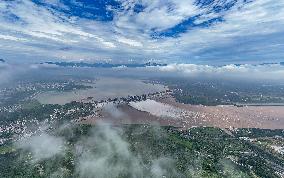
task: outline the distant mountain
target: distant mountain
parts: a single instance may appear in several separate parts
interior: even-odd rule
[[[272,65],[277,64],[284,65],[284,62],[280,62],[278,63],[274,62],[276,63],[262,63],[259,65]]]
[[[4,59],[0,59],[0,62],[5,63],[6,61]]]
[[[253,64],[253,66],[262,65],[260,66],[271,65],[278,65],[276,64],[284,65],[284,62],[277,63],[275,62],[265,62],[267,63]],[[233,65],[240,66],[245,64],[235,64]]]
[[[134,63],[120,64],[102,63],[94,63],[76,62],[45,62],[40,64],[51,64],[56,65],[62,67],[88,67],[105,68],[123,67],[135,68],[140,67],[158,66],[166,66],[167,64],[152,63],[150,62],[143,64]]]
[[[258,64],[261,65],[274,65],[279,63],[260,63],[262,64]]]

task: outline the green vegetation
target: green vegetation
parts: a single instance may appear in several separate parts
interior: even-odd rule
[[[76,124],[49,130],[48,134],[55,137],[64,139],[64,145],[60,153],[51,156],[47,158],[36,160],[32,150],[27,150],[17,146],[9,147],[1,147],[0,166],[0,177],[7,177],[102,177],[102,175],[109,177],[159,177],[160,173],[167,177],[241,177],[261,177],[265,178],[274,177],[281,177],[276,173],[284,167],[284,163],[282,158],[271,154],[264,149],[251,142],[242,140],[235,136],[246,136],[240,132],[233,132],[234,136],[229,135],[217,128],[193,128],[185,131],[181,131],[173,127],[163,127],[144,125],[104,126],[76,125]],[[97,169],[98,164],[105,167]],[[256,133],[256,137],[261,134]],[[92,173],[92,169],[97,170]],[[252,132],[250,136],[254,136]]]
[[[202,79],[188,78],[165,78],[157,80],[170,87],[169,88],[173,91],[173,95],[176,99],[178,101],[182,103],[198,105],[198,104],[207,105],[218,105],[235,104],[241,106],[247,104],[254,104],[258,105],[265,104],[284,104],[284,99],[283,84],[268,84],[260,82],[237,81],[229,80]]]
[[[280,136],[284,136],[284,130],[282,129],[277,129],[273,130],[267,129],[251,128],[245,128],[241,129],[237,129],[239,130],[235,131],[235,135],[239,137],[251,137],[255,138],[262,137],[267,137]]]
[[[122,178],[133,177],[204,177],[208,178],[235,177],[243,178],[248,177],[272,178],[283,176],[284,168],[284,156],[272,149],[274,145],[283,146],[284,130],[252,129],[239,129],[232,131],[230,135],[218,128],[200,127],[183,130],[178,128],[141,125],[106,126],[99,124],[95,126],[83,125],[73,122],[79,118],[94,114],[95,103],[70,102],[64,105],[41,104],[33,99],[25,99],[33,93],[20,93],[7,98],[18,100],[21,107],[14,109],[3,109],[0,113],[0,144],[0,178],[13,177],[64,177],[69,178],[76,177],[105,177],[109,178],[114,177]],[[264,102],[282,102],[281,94],[277,88],[253,88],[242,86],[238,87],[234,90],[221,83],[212,83],[208,82],[196,83],[168,80],[167,82],[174,92],[173,94],[179,102],[210,105],[225,104],[231,104],[235,102],[259,103]],[[120,99],[126,102],[144,100],[148,97],[143,95],[141,96],[132,96]],[[70,85],[65,85],[64,90],[72,90],[88,86]],[[26,134],[32,134],[25,140],[16,142]],[[107,100],[115,103],[119,98]],[[40,126],[48,127],[40,131],[38,130]],[[39,139],[37,136],[42,133]]]
[[[14,146],[0,146],[0,155],[11,153],[11,152],[16,151],[13,147]]]

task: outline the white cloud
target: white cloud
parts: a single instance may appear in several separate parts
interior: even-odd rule
[[[123,37],[119,37],[117,40],[118,42],[126,44],[130,46],[137,47],[143,47],[143,44],[140,42],[135,40],[129,39]]]
[[[214,77],[229,78],[236,78],[253,79],[264,80],[262,79],[275,80],[284,80],[284,66],[279,64],[272,64],[256,65],[252,65],[248,64],[240,65],[230,64],[222,66],[199,65],[193,64],[171,64],[167,66],[154,67],[152,68],[161,72],[170,73],[176,75],[178,74],[184,76]]]
[[[64,140],[61,138],[52,136],[45,133],[43,133],[40,135],[33,136],[22,141],[18,143],[17,144],[18,148],[20,148],[31,152],[32,154],[32,159],[35,161],[41,161],[39,160],[50,158],[56,155],[61,154],[63,153],[64,145]]]
[[[0,35],[1,53],[9,55],[36,55],[48,58],[64,58],[72,60],[81,59],[95,60],[102,59],[128,60],[132,58],[137,60],[153,58],[171,62],[190,61],[218,61],[223,62],[226,57],[229,61],[248,60],[281,60],[284,54],[281,49],[284,45],[281,37],[284,33],[284,3],[280,1],[276,2],[272,0],[262,0],[254,1],[245,5],[239,2],[230,10],[217,13],[209,9],[216,5],[223,5],[224,1],[216,1],[204,8],[197,7],[193,0],[187,0],[183,1],[173,0],[164,1],[160,0],[134,0],[130,1],[120,0],[128,11],[119,11],[113,8],[114,20],[110,22],[103,22],[71,16],[36,4],[31,1],[0,1]],[[171,28],[189,18],[199,14],[204,14],[196,20],[194,24],[205,22],[215,17],[223,16],[224,21],[208,27],[191,27],[177,38],[166,37],[155,39],[151,37],[153,30],[159,32]],[[57,0],[48,0],[44,2],[62,9],[70,8]],[[134,5],[138,3],[144,7],[140,13],[134,13]],[[81,6],[76,0],[71,3]],[[60,50],[67,45],[69,50]]]
[[[132,2],[133,4],[140,2],[146,8],[140,13],[136,14],[131,11],[125,12],[120,16],[124,21],[126,20],[139,28],[148,30],[154,28],[160,31],[161,30],[172,27],[184,20],[188,17],[195,15],[202,11],[194,5],[194,1],[192,0],[179,1],[175,0],[170,1],[156,0],[152,1],[146,0],[141,1],[136,1]],[[125,6],[130,7],[129,2]],[[120,22],[120,19],[117,20]]]
[[[76,143],[76,155],[78,155],[78,162],[75,168],[80,177],[96,177],[100,178],[109,177],[151,177],[158,178],[165,175],[172,175],[172,177],[179,177],[174,165],[174,160],[170,158],[162,157],[150,159],[149,163],[145,163],[142,159],[141,156],[137,155],[131,150],[130,145],[124,138],[123,134],[123,130],[116,127],[112,127],[105,123],[98,123],[92,134],[85,138],[81,138],[79,142]],[[159,136],[162,137],[161,131],[153,130],[154,133],[159,133]],[[158,127],[152,129],[159,129]],[[145,147],[145,150],[149,149]]]
[[[21,38],[16,37],[8,35],[1,35],[0,33],[0,39],[8,40],[17,41],[29,41],[27,39]]]

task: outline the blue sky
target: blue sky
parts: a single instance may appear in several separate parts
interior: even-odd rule
[[[138,62],[153,61],[171,63],[223,64],[236,63],[255,63],[284,61],[284,1],[264,0],[0,0],[0,57],[9,60],[28,62],[58,60],[77,61],[77,60],[122,62]]]

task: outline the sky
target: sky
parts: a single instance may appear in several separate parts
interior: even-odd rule
[[[214,65],[219,64],[243,64],[284,61],[284,0],[275,0],[0,0],[0,58],[21,62],[31,62],[59,60],[70,61],[82,61],[122,63],[135,62],[141,63],[151,61],[167,63],[186,63]]]

